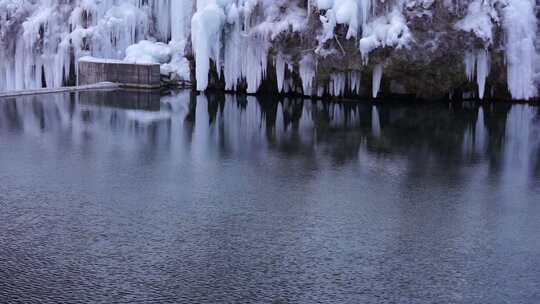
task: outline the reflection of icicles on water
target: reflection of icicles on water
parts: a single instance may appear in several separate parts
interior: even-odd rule
[[[130,110],[126,111],[126,116],[129,120],[138,122],[139,123],[147,124],[159,121],[168,120],[171,118],[171,114],[166,112],[155,112],[139,110]]]
[[[280,134],[284,132],[285,128],[284,127],[285,122],[284,122],[282,102],[278,103],[276,113],[275,128],[276,134]]]
[[[427,130],[423,124],[432,114],[430,109],[408,107],[406,112],[401,106],[339,103],[327,103],[300,99],[260,100],[252,96],[222,95],[192,95],[191,91],[177,94],[156,99],[146,96],[121,95],[79,94],[53,94],[46,97],[24,97],[0,102],[0,131],[16,132],[38,137],[47,136],[61,130],[62,135],[77,145],[86,145],[90,139],[99,137],[120,147],[138,149],[147,145],[164,146],[169,152],[191,155],[191,160],[204,163],[220,154],[246,156],[254,150],[264,153],[270,149],[288,149],[292,151],[333,151],[344,143],[350,148],[360,147],[359,159],[364,168],[385,169],[390,174],[399,174],[400,169],[394,165],[388,166],[388,160],[424,153],[435,161],[442,155],[495,169],[490,172],[500,173],[502,182],[526,184],[525,180],[538,173],[539,130],[536,116],[538,109],[527,105],[513,105],[505,118],[507,106],[491,105],[490,109],[484,108],[466,107],[467,114],[457,117],[443,106],[436,109],[446,113]],[[385,128],[384,141],[378,140],[382,135],[382,120]],[[410,141],[403,141],[404,136],[415,137]],[[464,151],[459,150],[462,140]],[[506,131],[498,127],[506,125]]]
[[[530,179],[534,171],[534,167],[538,165],[538,153],[540,146],[540,138],[537,136],[540,131],[538,124],[534,122],[537,109],[526,105],[515,105],[511,109],[507,117],[503,149],[502,170],[502,176],[501,181],[506,187],[499,187],[506,190],[502,194],[507,197],[507,201],[514,203],[515,196],[527,193]]]
[[[477,114],[476,124],[473,127],[472,125],[467,127],[464,134],[462,147],[464,154],[472,154],[470,153],[485,154],[487,146],[487,135],[488,131],[485,125],[484,111],[483,107],[479,107]]]
[[[62,102],[68,95],[60,94],[62,95],[56,94],[50,96],[47,104],[41,102],[37,97],[33,96],[23,97],[19,99],[15,108],[17,119],[21,126],[24,133],[40,136],[46,130],[59,129],[68,124],[69,124],[69,117],[66,106]]]
[[[170,111],[175,113],[188,111],[188,107],[186,101],[188,101],[190,96],[190,92],[188,91],[183,91],[178,94],[174,95],[166,96],[161,97],[160,102],[162,106],[162,110],[164,108],[170,110]]]
[[[482,107],[480,107],[478,111],[478,117],[476,122],[474,135],[475,141],[475,151],[478,153],[482,153],[485,151],[486,141],[486,129],[484,121],[484,112]]]
[[[378,110],[376,106],[374,106],[376,105],[372,106],[372,135],[377,138],[380,137],[381,133],[380,119]]]
[[[507,118],[505,137],[505,161],[506,165],[519,166],[525,169],[528,168],[531,156],[531,144],[533,144],[535,140],[531,137],[532,133],[532,123],[535,114],[533,107],[522,105],[515,105],[510,111]]]
[[[312,130],[313,126],[313,119],[312,115],[311,102],[308,100],[304,100],[304,105],[302,109],[302,112],[299,123],[299,129],[303,132],[308,132]]]
[[[196,96],[195,122],[191,154],[193,159],[201,159],[205,157],[205,153],[209,151],[205,148],[208,144],[209,140],[209,124],[208,105],[208,101],[207,97],[203,94]]]

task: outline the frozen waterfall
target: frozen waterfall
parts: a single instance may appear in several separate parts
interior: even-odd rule
[[[51,87],[74,84],[78,57],[87,56],[160,64],[162,73],[175,73],[181,79],[196,79],[196,89],[202,91],[218,80],[226,90],[256,93],[267,81],[274,84],[275,92],[336,96],[367,94],[371,90],[374,97],[382,94],[381,89],[396,86],[381,85],[381,81],[400,82],[392,65],[410,58],[428,57],[446,47],[447,41],[461,35],[460,41],[472,41],[458,50],[463,57],[464,79],[477,82],[479,98],[491,97],[490,72],[493,64],[505,64],[507,90],[514,99],[530,99],[538,96],[540,72],[538,6],[535,0],[450,0],[439,3],[430,0],[121,0],[0,0],[0,90]],[[418,34],[416,25],[429,24],[437,14],[448,17],[450,33],[437,32],[436,26]],[[359,80],[363,77],[373,79],[371,87]]]

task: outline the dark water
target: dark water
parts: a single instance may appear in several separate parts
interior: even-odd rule
[[[0,100],[0,303],[487,303],[540,303],[540,109],[528,105],[456,104],[402,105],[393,103],[327,104],[305,100],[269,100],[229,96],[192,96],[187,92],[165,97],[120,93],[89,93],[42,96]]]

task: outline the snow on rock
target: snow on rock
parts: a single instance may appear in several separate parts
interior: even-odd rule
[[[177,76],[179,80],[191,80],[190,69],[190,65],[188,59],[184,57],[185,51],[185,47],[186,41],[182,40],[178,41],[172,40],[168,45],[171,52],[171,60],[161,65],[161,74],[173,74]]]
[[[131,63],[142,64],[149,63],[160,64],[161,74],[168,75],[173,74],[180,80],[189,80],[190,76],[189,61],[184,57],[185,39],[178,42],[173,40],[168,44],[160,42],[154,42],[146,40],[142,40],[136,44],[129,46],[126,50],[126,56],[123,61]]]
[[[493,39],[493,32],[494,22],[498,22],[499,18],[494,6],[494,1],[474,0],[469,4],[466,17],[455,24],[455,27],[460,30],[473,33],[477,37],[484,41],[487,44],[491,44]]]
[[[348,26],[348,30],[346,36],[346,40],[357,36],[359,28],[359,22],[363,21],[359,17],[359,2],[354,0],[343,0],[341,1],[333,1],[330,6],[330,1],[319,1],[318,6],[319,9],[326,9],[327,11],[325,17],[335,21],[335,24],[343,24]]]
[[[167,44],[159,42],[155,43],[147,40],[143,40],[139,42],[130,46],[126,50],[126,56],[124,59],[124,61],[132,63],[149,63],[164,64],[169,62],[171,58],[171,48]]]
[[[406,23],[406,21],[399,8],[396,6],[386,15],[381,16],[366,24],[362,38],[359,43],[362,56],[365,62],[367,62],[369,53],[377,48],[388,47],[399,49],[407,46],[413,39],[412,35]]]

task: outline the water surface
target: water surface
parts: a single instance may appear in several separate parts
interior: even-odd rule
[[[311,100],[261,98],[226,95],[194,95],[183,91],[167,97],[123,92],[86,92],[26,97],[0,100],[0,303],[343,303],[540,303],[540,110],[528,105],[462,103],[418,105],[392,103],[326,103]]]

